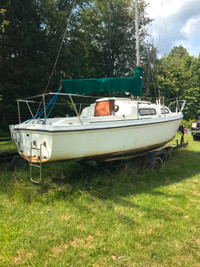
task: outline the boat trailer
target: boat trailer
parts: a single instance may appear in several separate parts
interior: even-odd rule
[[[116,168],[115,167],[119,169],[127,169],[134,166],[140,167],[154,171],[156,171],[162,168],[165,161],[169,159],[174,151],[187,146],[188,142],[179,143],[177,139],[175,145],[166,145],[146,152],[140,153],[130,156],[121,158],[121,160],[117,160],[115,159],[114,161],[111,159],[103,161],[105,165],[105,169],[110,166],[111,170],[113,166],[114,170]]]
[[[134,166],[140,167],[154,171],[156,171],[162,168],[165,161],[171,157],[173,152],[181,148],[185,148],[188,144],[188,140],[186,143],[184,140],[184,126],[180,126],[178,130],[182,133],[180,141],[176,139],[176,144],[170,144],[154,149],[149,150],[144,152],[127,155],[118,156],[106,158],[98,159],[100,160],[96,161],[98,167],[101,168],[107,172],[118,171],[121,169],[126,169],[130,168]],[[83,165],[88,166],[90,169],[90,165],[84,160],[80,160],[79,163]]]
[[[28,162],[20,156],[18,152],[12,152],[2,151],[4,152],[0,152],[0,164],[10,164],[10,168],[12,171],[16,171],[22,169],[26,169],[28,166]],[[11,141],[11,138],[5,137],[2,139],[0,139],[0,143],[2,142]]]

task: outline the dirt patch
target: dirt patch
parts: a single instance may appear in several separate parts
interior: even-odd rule
[[[81,225],[76,226],[77,229],[82,230],[86,230],[86,226],[83,224],[79,224]]]
[[[139,217],[142,217],[144,214],[141,210],[138,214]]]
[[[103,235],[97,228],[96,233],[96,235],[99,236],[103,236]]]
[[[74,237],[73,241],[71,243],[72,247],[76,248],[79,247],[79,246],[84,244],[84,240],[82,239],[80,239],[76,237]]]
[[[177,210],[181,210],[182,212],[182,209],[181,208],[177,206],[171,205],[171,207],[176,209]]]
[[[196,196],[200,196],[200,193],[197,191],[191,191],[192,194]]]
[[[85,247],[88,248],[94,248],[94,245],[92,244],[94,237],[90,235],[90,237],[89,235],[86,239]]]
[[[143,230],[139,229],[141,230],[138,230],[138,234],[141,236],[146,236],[147,233]]]
[[[61,245],[56,247],[52,248],[52,252],[57,255],[61,253],[65,250],[68,249],[69,245],[66,243],[62,243]]]
[[[80,257],[84,258],[84,256],[85,258],[87,254],[85,252],[81,252],[80,255]]]
[[[23,250],[19,250],[17,253],[17,255],[18,256],[14,257],[14,262],[17,266],[18,265],[25,262],[27,260],[31,258],[35,255],[35,251],[32,252]]]
[[[189,201],[195,203],[199,203],[199,200],[190,198]]]
[[[90,248],[90,249],[94,248],[94,245],[92,244],[94,237],[90,235],[89,236],[83,239],[75,237],[74,238],[72,242],[71,241],[71,246],[75,248],[80,247],[78,246],[83,246],[85,248]]]
[[[62,218],[60,219],[67,221],[75,216],[69,215],[71,216],[68,216],[64,215],[60,217]]]
[[[141,250],[145,248],[139,243],[137,242],[136,241],[135,246],[137,250]]]
[[[195,241],[198,246],[200,246],[200,239],[199,238],[195,238]]]
[[[148,231],[148,234],[150,234],[154,231],[153,230],[151,227]]]

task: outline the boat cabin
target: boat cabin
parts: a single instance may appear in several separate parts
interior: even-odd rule
[[[159,116],[163,114],[168,114],[171,112],[166,106],[164,110],[162,106],[145,101],[138,101],[125,98],[101,98],[103,99],[99,99],[93,104],[92,104],[88,107],[84,108],[82,112],[80,117],[82,118],[97,117],[113,117],[113,119],[117,117],[129,118],[130,117],[131,119],[146,118]]]

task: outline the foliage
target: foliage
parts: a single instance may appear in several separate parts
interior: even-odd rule
[[[5,30],[5,26],[9,25],[9,21],[8,21],[4,19],[6,10],[4,9],[0,9],[0,29],[4,34]]]
[[[93,0],[77,0],[73,9],[73,1],[69,0],[58,0],[54,1],[50,0],[39,1],[31,0],[2,0],[2,8],[7,10],[5,14],[5,20],[10,22],[6,27],[6,31],[0,33],[0,43],[1,47],[0,62],[0,69],[2,76],[0,83],[0,95],[2,95],[2,106],[4,114],[4,123],[6,123],[7,113],[16,111],[15,99],[22,98],[44,92],[50,75],[52,71],[66,25],[69,25],[67,33],[58,63],[56,69],[48,89],[49,91],[57,89],[61,78],[76,78],[120,76],[128,76],[133,75],[135,66],[135,44],[134,33],[135,29],[134,20],[134,6],[130,0],[111,0],[107,1]],[[144,1],[140,1],[139,16],[140,22],[141,48],[144,64],[147,57],[148,44],[145,44],[145,38],[147,34],[145,27],[150,21],[145,12],[147,3]],[[72,10],[72,15],[70,21],[68,20]]]
[[[135,43],[134,34],[135,30],[134,19],[134,6],[132,5],[132,1],[128,0],[123,1],[119,0],[100,1],[94,0],[96,1],[89,1],[84,7],[77,10],[74,27],[71,30],[70,37],[71,37],[66,48],[68,52],[68,61],[64,71],[66,77],[80,78],[91,77],[118,77],[122,76],[133,75],[135,67]],[[145,10],[146,6],[143,0],[140,4],[141,35],[141,42],[147,34],[143,28],[151,21],[145,16]],[[68,69],[70,72],[66,73]]]
[[[159,91],[159,94],[168,98],[178,98],[187,100],[186,109],[184,114],[186,119],[199,117],[198,116],[200,109],[200,75],[199,71],[200,63],[200,58],[195,58],[189,55],[186,49],[181,46],[177,47],[174,47],[169,54],[162,57],[158,62],[157,66],[156,79],[157,87]]]
[[[191,130],[192,124],[194,120],[193,119],[185,120],[183,119],[181,123],[181,125],[182,125],[187,129]]]
[[[2,78],[0,82],[0,94],[2,94],[3,110],[5,114],[9,112],[16,111],[15,99],[25,97],[43,92],[45,88],[54,63],[66,23],[66,19],[71,11],[71,1],[62,1],[67,9],[63,11],[63,8],[60,1],[48,1],[50,0],[40,1],[29,0],[27,1],[9,1],[3,0],[2,4],[7,11],[5,15],[9,21],[6,31],[0,35],[1,48],[1,59],[0,63]],[[55,86],[60,79],[56,76],[50,86],[51,90]],[[65,56],[63,60],[67,60]],[[57,70],[59,73],[59,65]]]
[[[79,0],[75,2],[70,0],[45,0],[41,1],[29,0],[1,0],[0,24],[4,30],[0,32],[0,70],[1,74],[0,89],[1,108],[3,112],[3,124],[8,123],[8,116],[9,112],[16,113],[16,106],[15,99],[43,93],[46,89],[56,91],[62,78],[87,78],[133,76],[136,62],[135,53],[134,1],[128,0]],[[173,48],[169,55],[164,55],[161,59],[157,60],[157,48],[146,42],[147,33],[146,26],[151,22],[146,13],[147,2],[143,0],[139,4],[140,46],[141,57],[144,71],[143,96],[164,96],[171,99],[178,98],[188,100],[184,113],[185,119],[193,119],[198,117],[200,113],[200,56],[196,58],[189,55],[186,49],[181,46]],[[67,33],[55,71],[48,88],[47,84],[54,65],[66,25],[68,25]],[[6,26],[3,20],[8,22]]]

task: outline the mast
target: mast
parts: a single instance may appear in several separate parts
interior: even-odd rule
[[[136,45],[136,64],[137,66],[140,65],[140,55],[139,44],[140,46],[139,41],[139,25],[138,20],[139,22],[138,15],[138,0],[135,0],[135,29]]]

